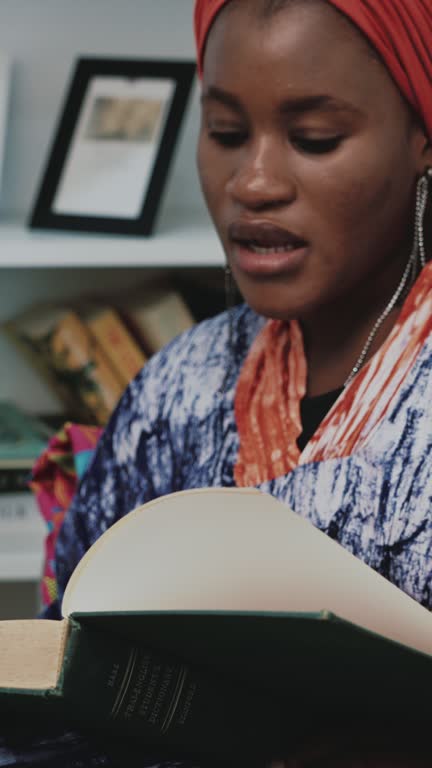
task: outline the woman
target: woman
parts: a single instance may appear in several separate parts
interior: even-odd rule
[[[432,463],[431,405],[432,399],[432,268],[427,262],[431,252],[427,222],[432,152],[432,12],[428,0],[196,0],[195,18],[199,67],[202,78],[202,116],[198,160],[204,194],[234,279],[247,304],[202,324],[173,342],[148,364],[129,387],[102,438],[92,464],[67,515],[57,545],[57,576],[61,593],[75,565],[98,536],[117,519],[154,496],[186,488],[213,485],[253,485],[280,498],[427,607],[432,607],[431,531]],[[412,746],[407,757],[373,747],[358,725],[355,746],[344,751],[339,732],[325,747],[318,743],[315,765],[379,767],[424,765]],[[56,604],[49,615],[58,616]]]
[[[82,554],[111,523],[148,498],[176,490],[207,485],[255,485],[278,496],[425,605],[431,604],[430,480],[431,440],[428,394],[432,385],[429,343],[431,268],[426,264],[428,252],[426,206],[432,162],[432,101],[425,83],[432,78],[432,62],[425,46],[432,37],[432,13],[422,0],[396,1],[378,0],[333,3],[313,0],[214,0],[196,5],[197,36],[203,77],[203,113],[198,159],[204,194],[238,286],[248,304],[202,324],[173,343],[152,360],[130,386],[103,437],[96,456],[62,528],[57,550],[57,575],[61,591]],[[367,24],[388,55],[393,71],[341,9],[345,6]]]

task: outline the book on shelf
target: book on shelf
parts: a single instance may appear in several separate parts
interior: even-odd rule
[[[46,533],[46,528],[34,496],[30,491],[0,493],[0,581],[37,581],[42,577],[44,544]]]
[[[54,431],[44,420],[33,415],[18,407],[15,403],[7,401],[0,401],[0,524],[2,520],[1,505],[10,494],[28,494],[31,469],[36,460],[43,451]]]
[[[147,360],[147,357],[143,350],[128,329],[117,310],[112,306],[101,303],[95,303],[89,306],[84,305],[78,306],[78,313],[99,345],[124,388],[128,385],[141,369]]]
[[[44,377],[46,381],[60,398],[68,411],[76,420],[101,424],[105,424],[123,391],[123,387],[98,343],[75,311],[67,306],[59,306],[52,304],[36,305],[6,322],[4,328],[9,337],[27,357],[29,361]]]
[[[86,422],[91,419],[88,408],[84,406],[62,377],[57,375],[56,371],[50,363],[49,346],[49,341],[53,326],[60,313],[53,308],[44,307],[42,311],[38,311],[38,304],[30,308],[2,323],[1,327],[3,332],[11,343],[28,363],[37,373],[49,389],[53,392],[70,416],[78,421]]]
[[[144,287],[123,298],[119,297],[115,300],[118,309],[123,319],[144,350],[150,355],[156,353],[178,335],[189,329],[195,324],[195,320],[188,306],[180,293],[173,286],[159,281]]]
[[[46,532],[44,522],[41,515],[34,495],[31,491],[22,492],[0,493],[0,574],[1,570],[2,554],[10,557],[32,551],[40,555],[42,565],[43,543]]]
[[[4,536],[7,525],[9,531],[18,529],[27,524],[32,526],[35,520],[37,526],[41,518],[35,498],[32,492],[28,490],[24,492],[19,491],[17,492],[4,493],[0,495],[0,526],[2,543],[4,540]]]
[[[30,469],[37,458],[44,449],[53,432],[52,428],[43,420],[27,412],[11,401],[0,401],[0,473],[4,470],[10,470],[22,479],[26,469]],[[0,490],[8,490],[5,484],[0,481]]]
[[[326,721],[340,726],[345,716],[353,720],[403,718],[419,722],[428,717],[427,696],[432,680],[432,614],[281,502],[254,489],[214,488],[179,492],[150,501],[112,526],[88,551],[73,572],[62,601],[63,621],[0,621],[0,713],[35,714],[42,723],[57,717],[61,722],[113,733],[154,749],[171,749],[178,755],[281,755],[308,728],[312,733]]]
[[[53,432],[52,428],[42,419],[28,413],[12,402],[0,401],[0,579],[22,578],[22,564],[25,560],[25,575],[30,575],[30,562],[41,563],[32,569],[35,577],[37,568],[41,572],[42,566],[43,544],[46,531],[34,496],[29,487],[32,466],[46,446]]]
[[[11,466],[11,462],[7,461],[5,467],[0,460],[0,498],[2,494],[18,493],[27,492],[29,488],[29,484],[31,477],[30,467]]]

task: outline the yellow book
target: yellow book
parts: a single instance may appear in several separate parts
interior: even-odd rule
[[[162,287],[158,285],[153,289],[145,289],[140,296],[129,297],[119,305],[122,313],[129,326],[149,354],[157,352],[179,334],[189,329],[195,324],[195,320],[189,308],[179,292],[171,287]]]
[[[69,417],[80,422],[91,422],[91,415],[90,411],[63,379],[58,377],[51,363],[51,356],[49,350],[49,339],[51,330],[59,315],[59,310],[45,304],[43,308],[34,306],[4,322],[1,327],[4,334],[26,361],[36,372],[48,388],[60,401]]]
[[[73,383],[81,400],[88,406],[98,424],[105,424],[116,405],[123,391],[123,387],[98,344],[77,314],[73,311],[66,310],[57,326],[53,331],[51,345],[54,366],[59,374],[65,376]]]
[[[104,425],[123,391],[123,387],[98,344],[75,311],[68,307],[49,304],[33,305],[33,307],[5,324],[5,329],[9,336],[27,356],[29,360],[44,376],[46,380],[61,397],[67,406],[77,417]]]
[[[110,306],[96,306],[83,312],[82,316],[88,328],[97,341],[120,381],[125,388],[147,362],[147,357],[122,320],[117,310]]]

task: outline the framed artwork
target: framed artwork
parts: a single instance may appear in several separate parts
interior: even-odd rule
[[[29,223],[31,228],[70,230],[131,235],[147,235],[151,234],[195,75],[195,62],[185,61],[140,60],[80,58],[77,62]]]
[[[6,149],[6,143],[8,120],[12,63],[10,55],[0,50],[0,186],[2,185],[4,164]]]

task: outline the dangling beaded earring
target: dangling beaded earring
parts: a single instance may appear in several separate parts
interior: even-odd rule
[[[224,282],[225,294],[225,306],[226,310],[231,311],[235,305],[236,289],[232,273],[231,267],[227,264],[224,269],[225,283]]]
[[[378,331],[383,323],[396,306],[406,294],[421,270],[425,266],[427,259],[424,238],[424,221],[429,195],[429,185],[432,181],[432,169],[428,169],[418,182],[416,196],[415,231],[413,247],[400,282],[395,292],[375,323],[357,360],[344,384],[344,389],[348,386],[363,366],[367,358],[368,353]]]
[[[426,265],[427,257],[425,248],[424,227],[425,214],[427,207],[429,195],[429,186],[432,181],[432,170],[430,167],[423,176],[419,180],[417,187],[416,209],[415,218],[415,250],[417,254],[417,259],[419,263],[416,266],[421,269]]]
[[[234,354],[234,339],[233,316],[233,310],[235,306],[236,292],[236,288],[230,266],[226,263],[224,270],[224,280],[225,306],[228,316],[228,357],[231,358]],[[230,360],[228,360],[226,369],[223,381],[219,391],[221,395],[225,395],[227,390],[228,380],[231,370]]]

